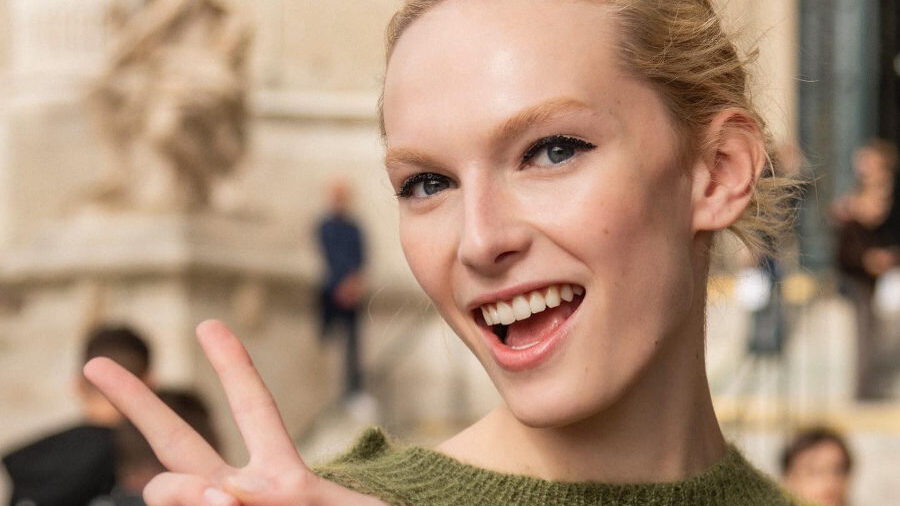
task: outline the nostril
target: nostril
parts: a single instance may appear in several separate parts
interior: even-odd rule
[[[474,212],[468,214],[460,234],[457,256],[462,264],[483,274],[491,275],[510,266],[529,248],[531,241],[531,232],[527,224],[496,216],[496,209],[489,212],[478,214]]]
[[[498,264],[502,263],[508,259],[514,256],[518,252],[514,251],[508,251],[500,254],[496,256],[494,262]]]

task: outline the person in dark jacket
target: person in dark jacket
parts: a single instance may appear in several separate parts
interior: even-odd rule
[[[142,491],[156,475],[165,471],[149,444],[134,424],[125,419],[115,429],[113,440],[116,460],[116,485],[111,492],[98,497],[91,501],[89,506],[145,506]],[[219,438],[213,425],[211,416],[206,404],[198,393],[191,390],[175,389],[164,389],[156,392],[160,399],[175,413],[183,419],[214,449],[219,449]]]
[[[115,484],[115,454],[113,440],[115,427],[122,421],[121,415],[95,387],[79,374],[77,381],[77,391],[83,412],[83,420],[75,425],[39,439],[9,453],[2,460],[12,481],[11,506],[83,506],[96,496],[110,492]],[[109,357],[136,376],[145,380],[149,379],[150,351],[144,339],[134,329],[119,325],[98,326],[90,332],[84,348],[82,364],[96,357]]]
[[[832,216],[837,226],[837,264],[842,280],[843,291],[853,303],[856,313],[857,330],[856,397],[861,400],[883,399],[888,395],[888,370],[882,359],[885,357],[883,328],[873,308],[873,299],[877,280],[892,268],[900,265],[900,223],[897,219],[894,190],[897,161],[897,148],[888,141],[876,139],[859,148],[854,157],[854,169],[858,184],[854,191],[837,199],[832,206]]]
[[[350,187],[343,181],[334,181],[330,189],[329,210],[318,224],[317,237],[326,269],[324,280],[320,290],[321,336],[327,336],[336,325],[342,327],[345,335],[345,375],[344,398],[349,399],[362,392],[362,370],[360,362],[360,341],[358,315],[365,290],[363,271],[365,260],[364,239],[362,230],[350,214],[351,200]]]

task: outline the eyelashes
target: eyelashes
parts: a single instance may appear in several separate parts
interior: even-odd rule
[[[428,172],[426,173],[418,173],[405,180],[402,184],[400,189],[396,194],[397,198],[427,197],[439,192],[450,186],[450,182],[449,177],[439,174]],[[413,195],[417,193],[421,193],[424,195]]]
[[[530,146],[521,159],[521,165],[543,168],[550,168],[564,164],[581,152],[597,148],[594,144],[579,138],[565,135],[554,135],[540,139]],[[403,181],[395,196],[401,199],[420,198],[428,198],[447,189],[451,188],[454,184],[451,178],[442,174],[431,172],[423,172],[415,174]]]
[[[595,145],[579,138],[563,135],[556,135],[540,139],[528,149],[522,158],[522,164],[532,163],[540,156],[546,155],[550,165],[554,165],[562,163],[571,158],[580,151],[587,151],[596,148]]]

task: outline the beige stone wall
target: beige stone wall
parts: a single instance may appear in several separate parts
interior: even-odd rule
[[[254,73],[256,81],[267,86],[290,89],[348,91],[377,89],[382,69],[383,31],[388,19],[399,4],[399,0],[335,1],[277,0],[241,0],[242,6],[251,13],[258,28],[254,52]]]
[[[5,38],[8,33],[7,1],[0,2],[0,89],[14,90],[0,97],[0,350],[4,367],[0,383],[10,386],[0,397],[0,450],[6,450],[39,433],[77,418],[78,410],[69,386],[77,368],[79,341],[90,315],[132,321],[151,336],[161,356],[156,375],[165,384],[194,384],[211,399],[230,456],[240,456],[240,444],[218,386],[192,340],[192,327],[199,320],[213,316],[236,321],[231,299],[240,289],[240,276],[232,274],[179,279],[162,272],[113,273],[99,281],[96,272],[74,273],[59,266],[73,257],[54,238],[84,211],[79,204],[100,178],[109,163],[83,103],[84,81],[74,79],[65,87],[37,91],[27,83],[8,79]],[[381,31],[390,10],[389,2],[316,2],[245,2],[255,21],[258,38],[250,64],[253,82],[250,150],[230,188],[236,196],[232,212],[256,217],[278,236],[277,245],[304,264],[314,265],[317,253],[312,234],[327,180],[339,174],[353,180],[357,189],[356,207],[369,234],[374,300],[366,309],[365,328],[373,343],[365,352],[368,361],[396,335],[410,336],[414,329],[401,321],[427,308],[408,273],[396,240],[395,205],[380,166],[381,148],[374,112],[381,69]],[[292,434],[300,433],[322,405],[338,393],[340,360],[338,354],[323,362],[315,333],[314,292],[315,268],[308,268],[287,284],[268,285],[264,327],[237,326],[282,408]],[[10,271],[9,253],[26,249],[25,257],[37,260],[37,271],[23,276]],[[98,303],[93,294],[98,285],[107,295]],[[0,475],[0,503],[7,491]],[[147,265],[138,260],[131,267],[139,271]]]
[[[312,2],[292,0],[240,1],[257,35],[249,65],[253,86],[251,101],[255,112],[251,127],[251,147],[232,186],[243,205],[278,220],[294,232],[301,244],[322,204],[321,192],[328,180],[339,173],[353,179],[358,187],[358,206],[371,232],[375,265],[390,267],[378,277],[389,281],[406,272],[396,246],[391,193],[381,169],[381,147],[375,120],[377,97],[382,69],[382,30],[398,2],[394,0],[330,2]],[[109,168],[109,162],[83,100],[84,80],[74,80],[64,92],[30,96],[27,83],[6,81],[19,95],[0,97],[0,116],[4,116],[9,149],[5,154],[0,134],[0,193],[5,195],[0,221],[6,245],[26,242],[43,226],[74,212]]]
[[[0,76],[3,73],[8,63],[9,55],[8,51],[9,47],[9,30],[2,30],[0,33]],[[8,9],[7,0],[0,0],[0,26],[8,26]]]
[[[10,212],[8,201],[7,185],[5,181],[7,172],[6,168],[7,136],[6,107],[0,98],[0,245],[8,241],[10,224],[9,216]],[[9,30],[6,29],[9,25],[8,0],[0,0],[0,48],[0,93],[5,93],[6,87],[4,76],[7,72],[9,61]]]
[[[798,8],[796,0],[761,1],[757,0],[715,0],[724,16],[729,30],[738,35],[741,45],[747,50],[759,49],[759,54],[753,80],[754,99],[761,110],[777,142],[795,142],[797,131],[796,87],[798,67],[796,47],[798,43]]]

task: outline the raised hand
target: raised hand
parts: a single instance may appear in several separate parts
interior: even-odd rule
[[[380,500],[360,494],[318,477],[305,465],[286,431],[274,400],[254,367],[247,351],[225,325],[216,321],[207,321],[197,327],[197,337],[223,386],[233,415],[250,455],[248,464],[240,469],[230,466],[189,426],[148,389],[144,383],[107,358],[97,358],[85,365],[84,373],[143,434],[168,472],[156,476],[144,490],[144,500],[151,506],[198,505],[232,506],[325,505],[384,505]]]

